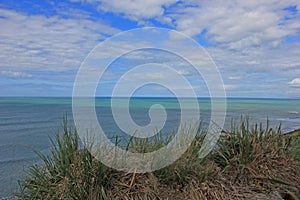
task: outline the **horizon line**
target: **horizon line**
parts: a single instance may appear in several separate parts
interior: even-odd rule
[[[87,97],[84,96],[76,98],[142,98],[156,98],[173,99],[177,99],[177,97],[171,96],[113,96],[115,97],[109,96],[103,96]],[[212,98],[214,99],[273,99],[292,100],[300,100],[300,97],[228,97],[228,96],[224,98],[222,97],[214,97]],[[0,98],[74,98],[71,96],[0,96]],[[208,96],[197,96],[197,99],[209,99],[213,97]],[[190,97],[186,96],[188,97],[181,97],[179,98],[183,98],[190,99],[195,97]]]

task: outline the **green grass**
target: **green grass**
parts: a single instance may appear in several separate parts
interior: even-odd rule
[[[56,136],[55,141],[51,140],[52,145],[51,152],[51,156],[45,155],[36,151],[37,155],[40,157],[44,164],[43,166],[34,165],[30,168],[27,177],[19,182],[21,190],[20,194],[18,195],[20,199],[92,199],[91,197],[97,197],[97,199],[106,199],[106,195],[103,187],[110,182],[109,181],[106,176],[104,166],[94,158],[89,152],[89,147],[83,147],[75,130],[68,128],[65,119],[63,133]]]
[[[299,166],[300,166],[300,134],[297,135],[293,137],[291,142],[290,149],[293,159],[296,161]]]
[[[246,118],[241,118],[241,120],[238,124],[232,123],[230,130],[223,134],[219,140],[218,145],[219,148],[216,155],[214,157],[215,161],[223,168],[231,166],[247,165],[248,164],[255,160],[258,155],[265,154],[269,154],[273,153],[278,154],[285,152],[288,148],[289,144],[285,137],[282,134],[280,126],[274,129],[269,127],[268,121],[264,127],[262,123],[258,124],[249,125],[249,120]]]
[[[192,143],[184,154],[171,165],[153,172],[141,174],[120,172],[106,167],[89,153],[93,145],[85,145],[81,142],[75,129],[68,127],[65,119],[62,134],[58,134],[52,142],[51,155],[46,155],[36,152],[43,162],[43,165],[33,165],[28,170],[27,176],[19,181],[20,191],[17,196],[21,199],[131,199],[244,199],[241,194],[248,193],[255,196],[258,192],[267,195],[273,191],[278,191],[283,194],[294,196],[300,195],[299,188],[300,183],[297,177],[300,176],[300,168],[293,161],[299,161],[299,150],[300,142],[299,137],[292,139],[282,134],[280,127],[273,129],[267,124],[249,124],[248,118],[242,118],[240,122],[232,124],[231,128],[221,136],[215,149],[204,159],[199,158],[198,153],[204,138],[207,133],[201,126],[193,128],[198,132]],[[167,144],[171,138],[164,138],[159,134],[151,139],[138,139],[134,137],[130,137],[123,148],[130,151],[144,153],[156,150]],[[115,144],[123,144],[119,138],[115,138]]]

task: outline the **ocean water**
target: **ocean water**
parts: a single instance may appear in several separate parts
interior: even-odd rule
[[[33,153],[32,148],[45,153],[49,152],[49,137],[52,137],[61,130],[63,118],[67,114],[69,123],[73,124],[72,111],[72,98],[0,98],[0,197],[9,196],[17,189],[17,180],[24,176],[26,170],[29,165],[40,162],[37,156]],[[266,122],[268,118],[270,126],[277,127],[280,123],[284,132],[288,132],[300,128],[300,100],[290,99],[227,99],[227,105],[226,120],[224,129],[227,129],[232,119],[238,120],[243,115],[249,117],[251,122]],[[130,102],[129,112],[133,121],[140,126],[147,126],[151,121],[148,113],[150,106],[157,104],[162,105],[165,109],[167,116],[165,124],[161,133],[173,132],[180,123],[180,115],[182,112],[178,100],[174,98],[133,98]],[[106,134],[110,137],[125,134],[117,125],[112,115],[110,98],[97,98],[95,102],[98,121]],[[210,118],[211,104],[208,98],[198,99],[200,109],[201,119],[204,123],[209,122]],[[117,111],[124,112],[124,99],[119,98],[117,104]],[[193,109],[191,106],[182,109]]]

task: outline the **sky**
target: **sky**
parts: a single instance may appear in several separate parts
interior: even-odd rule
[[[191,38],[204,48],[216,65],[221,75],[227,97],[274,98],[300,98],[300,15],[299,10],[300,2],[296,0],[253,0],[249,1],[193,0],[180,1],[176,0],[151,0],[147,1],[129,0],[24,0],[20,0],[0,1],[0,96],[71,96],[78,71],[88,55],[97,45],[123,32],[138,28],[155,27],[178,31]],[[136,51],[123,57],[115,62],[105,73],[98,86],[96,95],[103,96],[110,96],[117,81],[125,75],[122,80],[130,79],[132,85],[137,84],[133,80],[156,82],[163,79],[182,91],[187,89],[176,82],[170,70],[162,71],[147,65],[139,70],[133,70],[131,74],[125,74],[137,65],[150,63],[154,60],[160,60],[162,64],[173,67],[178,74],[183,76],[190,82],[197,96],[208,96],[205,77],[196,77],[192,68],[184,64],[179,57],[173,58],[171,54],[167,55],[160,51]],[[159,85],[151,84],[140,88],[134,93],[138,96],[167,96],[173,93]],[[139,46],[132,37],[125,42],[115,41],[114,45],[102,51],[97,60],[100,63],[119,49],[125,46]],[[178,39],[170,35],[164,42],[171,46],[180,46],[183,53],[188,53],[193,57],[200,57],[197,52],[187,48]],[[158,36],[157,41],[153,38],[147,42],[152,44],[162,39]]]

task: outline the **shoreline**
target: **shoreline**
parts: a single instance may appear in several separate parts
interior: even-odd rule
[[[295,136],[299,136],[300,134],[300,129],[295,129],[295,130],[284,133],[282,134],[287,135],[294,137]]]

